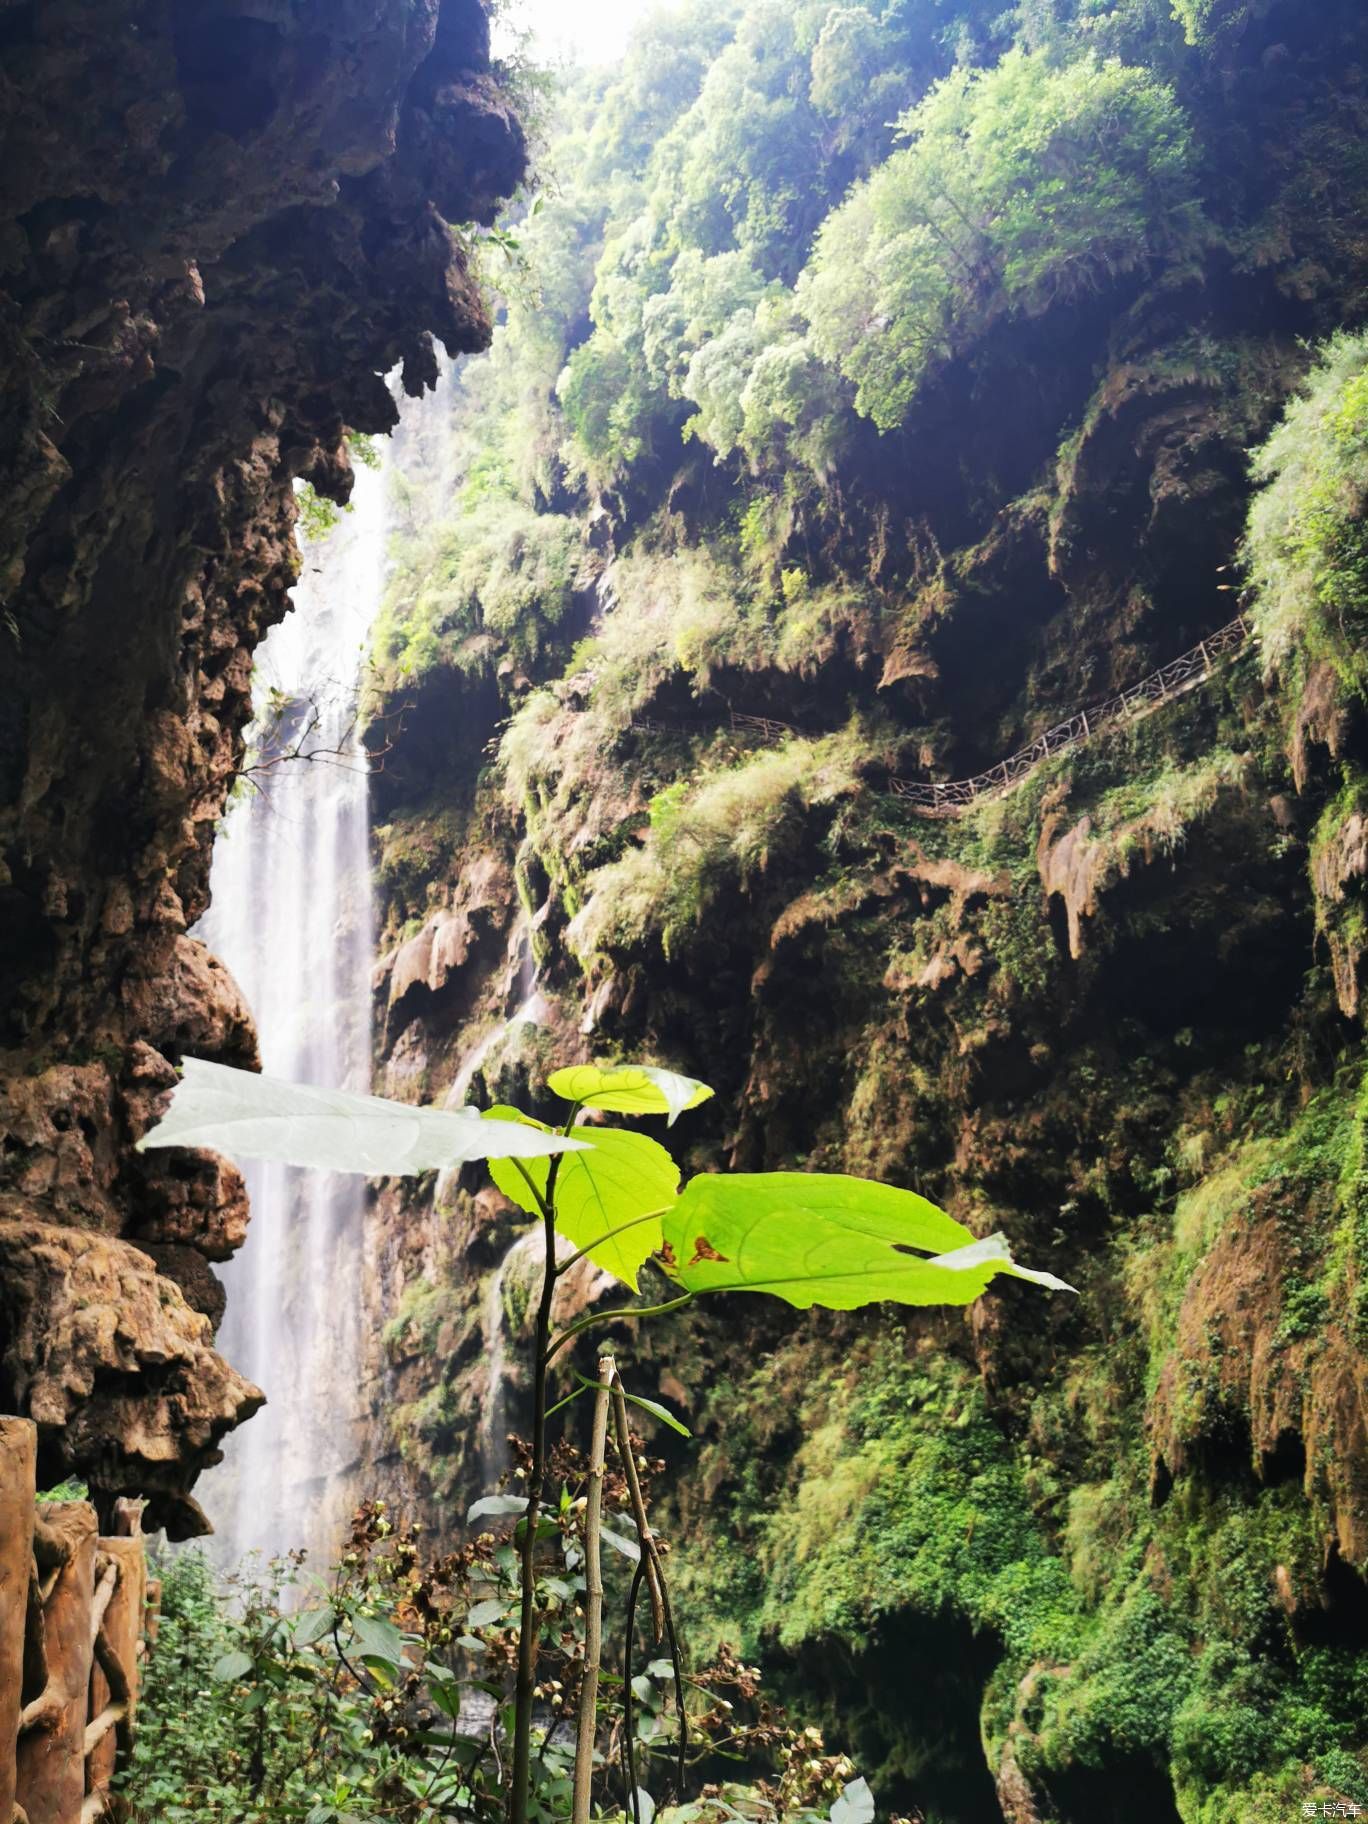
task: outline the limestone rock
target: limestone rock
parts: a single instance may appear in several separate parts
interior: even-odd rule
[[[259,1407],[264,1398],[213,1351],[211,1320],[189,1306],[176,1284],[159,1274],[151,1258],[127,1242],[40,1222],[0,1221],[0,1369],[8,1394],[39,1426],[40,1482],[54,1482],[73,1472],[86,1477],[99,1504],[129,1492],[149,1496],[148,1527],[166,1526],[173,1539],[204,1530],[183,1498],[201,1468],[218,1459],[218,1439]]]
[[[1178,1319],[1177,1341],[1151,1403],[1148,1421],[1156,1456],[1156,1486],[1205,1463],[1208,1452],[1229,1444],[1233,1414],[1248,1431],[1237,1435],[1252,1468],[1269,1481],[1285,1474],[1289,1458],[1300,1464],[1304,1490],[1328,1510],[1339,1556],[1350,1565],[1368,1562],[1368,1365],[1354,1341],[1351,1317],[1333,1300],[1323,1323],[1302,1336],[1286,1334],[1284,1290],[1292,1274],[1293,1249],[1272,1192],[1257,1192],[1228,1222],[1186,1286]]]

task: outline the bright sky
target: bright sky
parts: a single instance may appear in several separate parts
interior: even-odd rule
[[[631,25],[652,9],[657,0],[511,0],[505,16],[514,24],[532,27],[542,54],[553,57],[567,55],[576,62],[592,64],[615,58],[623,51]]]

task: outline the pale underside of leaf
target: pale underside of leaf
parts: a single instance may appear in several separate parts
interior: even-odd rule
[[[685,1289],[697,1293],[742,1290],[769,1292],[800,1308],[852,1309],[875,1302],[969,1305],[1000,1272],[1057,1290],[1073,1290],[1060,1279],[1017,1266],[1002,1235],[981,1239],[917,1194],[841,1175],[778,1173],[758,1175],[705,1174],[692,1179],[664,1221],[667,1269]]]
[[[184,1059],[184,1073],[165,1116],[138,1144],[138,1150],[176,1146],[208,1148],[239,1160],[254,1159],[339,1172],[358,1172],[373,1176],[411,1175],[497,1155],[528,1157],[585,1150],[587,1142],[536,1131],[490,1128],[474,1109],[417,1108],[379,1098],[297,1084],[193,1058]]]
[[[673,1202],[678,1192],[679,1168],[666,1150],[644,1135],[607,1127],[593,1129],[593,1150],[563,1159],[556,1178],[556,1231],[599,1266],[636,1291],[639,1268],[663,1243],[660,1213]],[[539,1207],[526,1178],[530,1176],[538,1194],[544,1197],[550,1173],[547,1159],[525,1161],[526,1176],[514,1165],[491,1160],[490,1172],[500,1191],[531,1214]],[[546,1130],[515,1110],[503,1106],[488,1110],[488,1119]]]
[[[609,1066],[588,1065],[568,1067],[555,1072],[548,1079],[548,1087],[561,1098],[606,1112],[640,1116],[666,1114],[669,1125],[673,1125],[679,1114],[714,1096],[711,1088],[700,1081],[669,1070],[648,1066]]]

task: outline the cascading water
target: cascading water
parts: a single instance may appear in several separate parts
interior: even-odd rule
[[[255,707],[271,763],[256,775],[258,787],[233,807],[214,854],[211,908],[200,933],[234,973],[256,1017],[264,1071],[282,1078],[362,1091],[371,1088],[370,975],[373,945],[368,838],[368,772],[356,730],[356,706],[367,639],[382,593],[386,528],[386,477],[361,469],[357,473],[353,507],[322,540],[306,546],[292,613],[269,634],[258,655]],[[225,1560],[304,1547],[314,1557],[336,1546],[355,1493],[350,1475],[359,1451],[364,1400],[360,1386],[363,1235],[366,1181],[259,1164],[246,1172],[252,1207],[247,1242],[223,1273],[229,1300],[219,1346],[267,1394],[268,1406],[225,1443],[225,1462],[200,1485]]]

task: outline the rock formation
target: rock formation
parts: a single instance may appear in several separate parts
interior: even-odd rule
[[[242,749],[254,645],[284,611],[296,568],[294,478],[341,502],[352,486],[343,431],[385,432],[397,416],[384,376],[399,367],[411,393],[436,379],[435,336],[450,353],[483,346],[490,327],[451,223],[487,222],[523,172],[522,131],[492,72],[481,0],[249,0],[249,4],[11,0],[0,7],[0,644],[0,1192],[5,1268],[0,1287],[0,1407],[31,1411],[42,1427],[40,1478],[78,1469],[103,1501],[124,1490],[153,1492],[173,1532],[201,1524],[179,1494],[260,1396],[212,1353],[213,1288],[204,1266],[240,1243],[246,1214],[237,1174],[213,1160],[131,1154],[184,1052],[251,1064],[252,1024],[232,980],[186,932],[204,910],[210,846]]]

